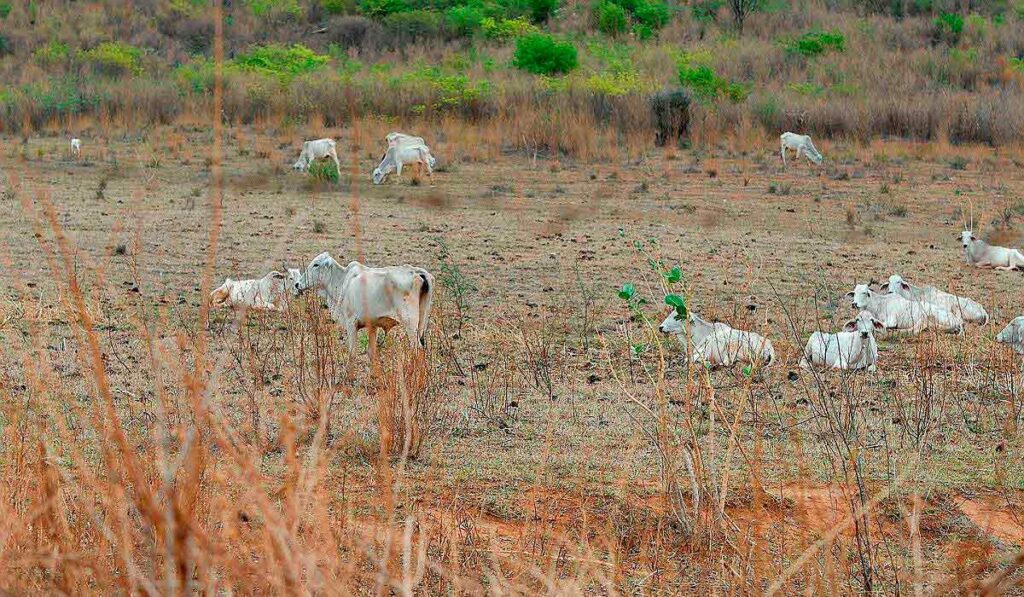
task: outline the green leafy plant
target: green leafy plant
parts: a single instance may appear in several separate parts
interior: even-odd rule
[[[942,13],[934,20],[935,32],[937,37],[945,40],[951,43],[957,43],[959,40],[964,28],[964,19],[960,14],[954,13]]]
[[[530,12],[530,17],[533,22],[538,24],[546,22],[559,7],[560,0],[528,0]]]
[[[628,22],[627,12],[623,7],[609,0],[602,0],[593,8],[594,24],[598,30],[606,35],[613,36],[624,34],[627,30]]]
[[[321,7],[326,14],[336,15],[345,14],[349,6],[348,0],[321,0]]]
[[[330,160],[317,160],[311,163],[308,170],[308,174],[314,179],[332,183],[337,183],[339,179],[338,171],[334,162]]]
[[[482,8],[474,5],[464,5],[448,8],[444,14],[445,21],[451,30],[462,36],[470,36],[481,30],[483,21],[486,17]]]
[[[506,40],[520,37],[525,35],[539,33],[539,29],[525,18],[521,17],[509,19],[495,19],[488,17],[481,20],[481,27],[485,36],[492,39]]]
[[[310,73],[317,70],[327,64],[330,60],[329,56],[317,54],[312,50],[300,44],[285,46],[272,44],[263,46],[255,46],[248,53],[239,54],[230,64],[241,70],[253,72],[276,77],[287,80],[299,75]]]
[[[247,4],[255,17],[271,17],[286,16],[296,18],[303,16],[303,9],[298,0],[247,0]]]
[[[92,65],[97,71],[111,75],[138,74],[142,72],[141,62],[142,50],[121,42],[104,42],[91,49],[87,50],[80,50],[77,54],[77,58],[81,61]]]
[[[686,304],[685,299],[678,295],[670,293],[665,296],[664,299],[665,304],[673,308],[679,319],[686,320],[688,316],[688,310]]]
[[[12,10],[13,5],[11,0],[0,0],[0,18],[6,19],[9,15]]]
[[[683,63],[679,68],[679,77],[680,85],[691,90],[694,95],[700,100],[707,101],[714,99],[719,96],[725,97],[731,101],[737,103],[744,101],[749,94],[749,88],[743,84],[730,82],[716,75],[711,67],[703,65],[691,66]]]
[[[570,72],[578,67],[578,55],[575,46],[568,42],[562,42],[547,34],[537,33],[524,36],[517,39],[512,64],[517,68],[534,74],[549,75],[558,75]]]
[[[789,54],[796,54],[806,57],[815,57],[831,51],[838,52],[843,52],[845,48],[845,36],[837,31],[826,32],[822,31],[812,31],[795,38],[782,41],[782,45]]]
[[[671,12],[668,4],[659,0],[649,0],[647,1],[638,3],[633,11],[633,15],[638,24],[648,27],[654,31],[658,31],[668,24],[671,18]]]
[[[33,52],[33,56],[38,63],[45,65],[54,65],[63,62],[71,55],[67,44],[56,41],[50,41],[49,43],[37,49]]]

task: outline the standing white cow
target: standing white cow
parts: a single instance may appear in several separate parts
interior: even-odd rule
[[[808,135],[801,135],[790,132],[784,132],[780,137],[781,154],[784,166],[786,166],[786,152],[788,148],[796,151],[796,157],[798,160],[802,152],[810,160],[816,164],[820,164],[823,158]]]
[[[966,322],[984,325],[988,322],[988,314],[982,305],[968,298],[955,295],[942,291],[933,286],[917,286],[906,281],[898,274],[893,274],[886,283],[881,286],[882,290],[899,295],[911,301],[918,301],[935,304],[961,316]]]
[[[282,311],[286,309],[289,293],[294,294],[289,285],[291,279],[299,277],[298,270],[289,270],[289,274],[284,274],[278,271],[273,271],[259,279],[237,280],[228,277],[221,286],[211,292],[210,299],[211,304],[215,306],[229,306],[235,308]]]
[[[909,300],[897,294],[879,294],[874,292],[865,284],[859,284],[845,296],[852,300],[852,305],[856,308],[870,313],[884,325],[886,329],[906,331],[916,334],[928,329],[937,329],[951,333],[963,334],[964,323],[961,317],[945,308],[929,303]]]
[[[324,294],[333,319],[345,328],[350,359],[356,355],[358,329],[367,328],[372,359],[376,349],[376,331],[380,329],[386,332],[397,324],[403,327],[412,346],[425,346],[425,337],[433,299],[434,277],[424,269],[407,265],[378,268],[369,267],[354,261],[342,267],[327,251],[314,258],[303,273],[295,289],[300,292],[312,289]]]
[[[400,180],[403,166],[411,163],[416,165],[418,174],[425,168],[432,185],[433,183],[433,168],[436,162],[429,149],[426,145],[404,145],[400,144],[389,148],[382,157],[381,162],[372,174],[374,184],[379,185],[394,171],[397,175],[396,182]]]
[[[805,346],[800,366],[806,369],[813,365],[823,365],[835,369],[864,369],[875,371],[878,358],[878,348],[873,334],[875,330],[880,330],[885,326],[866,311],[860,311],[856,317],[845,324],[842,332],[834,334],[819,332],[814,332]]]
[[[312,163],[317,160],[329,157],[334,161],[339,176],[340,178],[340,162],[337,155],[336,148],[336,143],[333,139],[327,138],[324,138],[313,141],[304,141],[302,150],[298,159],[293,165],[293,170],[300,171],[307,171]]]
[[[1024,316],[1018,316],[1011,321],[996,337],[997,342],[1009,345],[1017,354],[1024,354]]]
[[[768,365],[775,359],[775,353],[771,342],[757,333],[735,329],[726,324],[718,322],[712,323],[702,319],[693,312],[689,312],[686,321],[690,328],[689,339],[691,346],[690,358],[692,362],[703,362],[712,365],[729,367],[738,362]],[[687,340],[684,323],[678,316],[676,311],[672,311],[658,328],[662,333],[675,335],[685,347]]]
[[[81,152],[81,140],[78,138],[72,138],[70,141],[70,150],[72,155],[76,157],[80,156]]]
[[[964,230],[960,237],[965,253],[967,264],[983,268],[992,268],[1007,271],[1018,269],[1024,269],[1024,255],[1020,250],[990,245],[979,239],[969,230]]]

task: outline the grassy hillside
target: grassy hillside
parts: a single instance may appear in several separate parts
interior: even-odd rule
[[[703,0],[686,5],[660,0],[607,0],[560,3],[556,0],[245,0],[224,2],[225,116],[233,122],[293,125],[320,119],[329,127],[359,116],[409,121],[451,119],[490,123],[518,134],[502,135],[505,145],[555,148],[574,154],[600,153],[590,131],[606,130],[627,143],[649,144],[654,138],[648,101],[654,91],[683,86],[691,96],[692,134],[699,143],[731,135],[798,129],[818,136],[862,140],[881,136],[1000,145],[1019,142],[1024,132],[1024,6],[998,2],[965,5],[939,2],[785,3],[778,0],[734,0],[741,15],[750,10],[740,28],[733,5],[716,0]],[[214,9],[210,0],[67,2],[4,2],[0,1],[0,109],[4,133],[26,133],[46,127],[74,131],[98,122],[133,128],[208,112],[213,78]]]

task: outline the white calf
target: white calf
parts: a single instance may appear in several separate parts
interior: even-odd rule
[[[245,280],[234,280],[228,277],[221,286],[211,292],[210,299],[212,305],[264,310],[284,310],[287,306],[289,291],[287,279],[293,275],[290,270],[288,276],[278,271],[272,271],[262,278]]]
[[[1024,255],[1020,250],[990,245],[979,239],[970,230],[964,230],[960,236],[965,252],[967,264],[979,267],[1008,271],[1016,269],[1024,269]]]
[[[780,137],[781,153],[784,166],[786,165],[786,152],[788,148],[796,151],[796,159],[800,157],[801,153],[805,154],[807,158],[817,164],[821,164],[823,157],[816,148],[808,135],[800,135],[790,132],[785,132]]]
[[[877,344],[873,335],[873,331],[883,329],[883,324],[866,311],[861,311],[856,317],[845,324],[842,332],[834,334],[814,332],[805,346],[800,366],[806,369],[813,365],[822,365],[835,369],[853,370],[864,369],[875,371],[878,358]]]
[[[78,138],[72,138],[70,141],[70,148],[72,156],[80,156],[81,150],[81,140]]]
[[[858,284],[852,292],[847,293],[847,297],[852,299],[853,306],[858,309],[869,312],[888,329],[908,331],[915,334],[932,328],[952,333],[963,334],[964,325],[962,317],[944,308],[930,303],[909,300],[897,294],[876,294],[865,284]]]
[[[729,367],[738,362],[768,365],[775,359],[775,353],[771,342],[757,333],[735,329],[723,323],[711,323],[690,312],[686,320],[690,327],[689,340],[691,344],[690,358],[692,362],[703,362],[715,366]],[[686,330],[676,311],[672,311],[658,328],[663,333],[675,335],[685,347],[687,340]]]
[[[940,290],[933,286],[917,286],[906,281],[898,274],[893,274],[886,283],[881,286],[881,290],[900,295],[909,300],[930,303],[944,308],[960,316],[967,322],[985,325],[988,320],[988,315],[985,309],[978,303],[968,298],[958,296]]]
[[[317,160],[329,157],[334,161],[339,176],[340,178],[340,163],[336,151],[336,143],[333,139],[327,138],[317,140],[304,142],[302,150],[298,159],[293,165],[293,170],[300,171],[307,171],[312,163]]]

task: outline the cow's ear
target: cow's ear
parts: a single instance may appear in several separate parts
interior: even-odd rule
[[[851,332],[856,331],[856,327],[857,321],[855,320],[850,320],[843,325],[843,330],[847,332]]]
[[[910,288],[909,284],[905,282],[901,282],[901,287],[905,290],[910,290]]]
[[[976,241],[978,240],[976,236],[973,234],[971,234],[970,239],[972,241]]]
[[[880,286],[880,290],[887,292],[889,291],[889,283],[887,282]]]
[[[855,292],[851,291],[845,294],[847,295],[844,295],[848,298],[852,298],[854,297],[854,293]]]
[[[880,330],[884,329],[884,324],[878,320],[874,318],[872,318],[872,323],[875,329]]]
[[[271,273],[275,279],[285,279],[286,277],[284,274],[279,271],[275,271]]]

